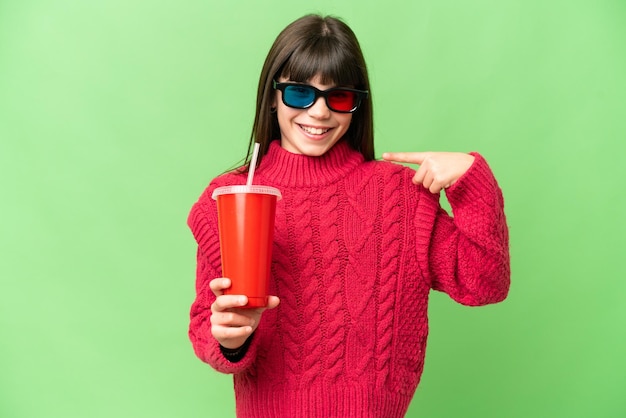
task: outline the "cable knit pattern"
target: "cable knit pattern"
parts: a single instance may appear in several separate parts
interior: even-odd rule
[[[508,236],[501,192],[485,160],[478,153],[468,172],[446,191],[455,218],[450,217],[439,205],[439,197],[412,183],[413,169],[382,161],[364,162],[362,156],[341,141],[322,157],[310,157],[288,153],[275,140],[256,171],[255,183],[279,187],[283,196],[277,207],[273,254],[271,292],[282,299],[278,308],[265,312],[243,360],[232,364],[222,354],[210,331],[210,307],[215,298],[207,285],[214,277],[221,277],[216,206],[210,195],[217,186],[246,183],[245,175],[229,173],[214,179],[191,210],[188,223],[198,244],[197,295],[191,309],[190,336],[196,355],[222,373],[233,373],[238,417],[404,417],[423,370],[428,329],[427,310],[430,289],[446,292],[454,300],[465,305],[482,305],[502,301],[509,291],[509,261]]]

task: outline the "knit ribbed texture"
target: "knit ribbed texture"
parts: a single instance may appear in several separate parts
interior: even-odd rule
[[[448,293],[454,300],[467,305],[481,305],[504,300],[509,289],[509,264],[508,237],[501,193],[485,160],[477,153],[471,169],[446,192],[455,216],[454,220],[439,207],[438,196],[412,183],[413,169],[386,162],[367,162],[345,142],[340,142],[321,158],[288,153],[275,140],[256,171],[255,183],[279,187],[284,198],[277,205],[273,255],[271,293],[281,297],[280,307],[265,312],[244,359],[234,364],[225,359],[210,332],[210,306],[215,299],[207,283],[221,274],[216,207],[210,193],[218,186],[246,183],[245,174],[226,174],[214,180],[192,209],[187,221],[198,243],[197,296],[191,310],[190,337],[197,356],[222,373],[233,373],[238,417],[404,417],[423,370],[428,327],[427,308],[429,290],[434,289]]]

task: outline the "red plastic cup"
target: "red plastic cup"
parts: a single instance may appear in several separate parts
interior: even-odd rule
[[[231,287],[225,290],[225,294],[247,295],[249,301],[243,308],[267,307],[268,299],[276,203],[282,197],[280,191],[274,187],[255,185],[250,186],[238,185],[221,187],[214,190],[212,196],[217,202],[218,219],[222,272],[223,276],[231,279]]]

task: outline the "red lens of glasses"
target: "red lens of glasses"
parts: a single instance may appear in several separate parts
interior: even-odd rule
[[[354,109],[356,105],[357,96],[356,93],[348,90],[342,90],[340,89],[329,92],[327,98],[329,107],[337,111],[348,112]]]

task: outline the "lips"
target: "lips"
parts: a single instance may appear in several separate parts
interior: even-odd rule
[[[302,130],[307,133],[313,135],[322,135],[326,133],[332,129],[333,128],[324,128],[308,126],[303,125],[299,125]]]

